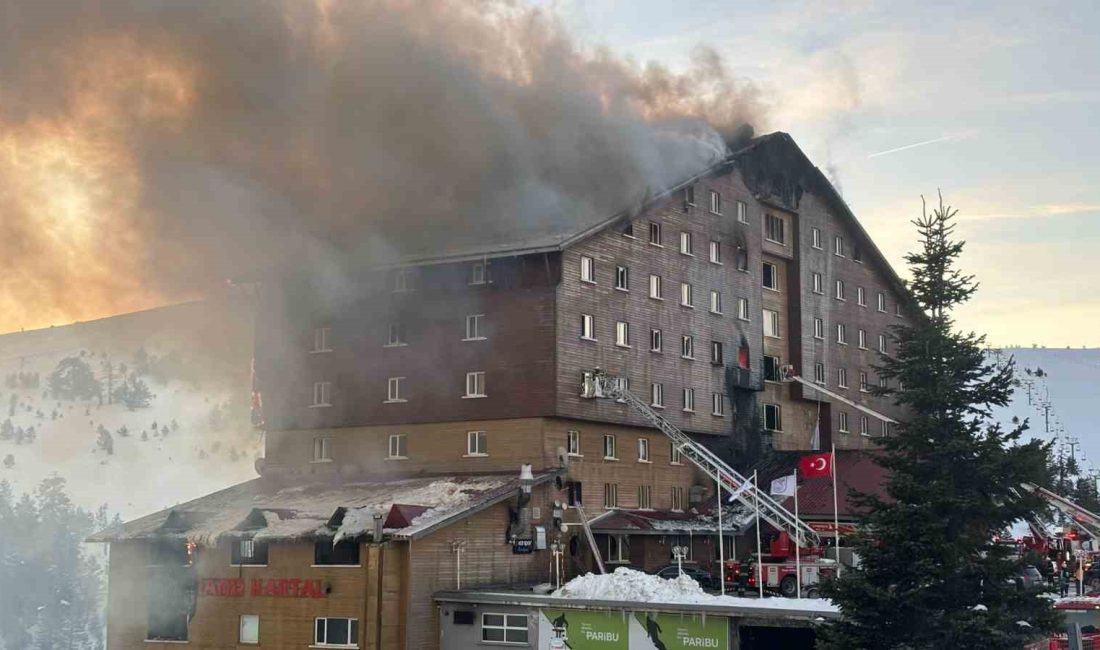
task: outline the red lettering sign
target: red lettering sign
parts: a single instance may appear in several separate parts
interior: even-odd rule
[[[324,598],[325,594],[320,579],[281,578],[277,579],[264,579],[252,578],[249,583],[248,594],[254,597]],[[246,594],[245,581],[241,578],[230,578],[226,579],[204,579],[200,581],[199,590],[199,596],[220,597],[242,597]]]

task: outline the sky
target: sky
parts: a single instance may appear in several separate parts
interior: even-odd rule
[[[686,65],[694,49],[706,45],[721,53],[736,76],[755,82],[769,108],[768,122],[757,131],[788,131],[816,164],[830,176],[896,270],[905,277],[903,255],[915,239],[910,220],[920,214],[922,195],[933,204],[938,190],[958,212],[958,234],[968,242],[961,265],[982,284],[977,296],[957,313],[960,327],[988,334],[991,345],[1100,346],[1100,264],[1095,263],[1100,246],[1100,44],[1091,27],[1100,24],[1100,4],[1092,0],[1057,2],[875,2],[868,0],[746,2],[703,0],[684,3],[650,0],[565,0],[552,3],[582,40],[643,61],[658,60],[674,68]]]

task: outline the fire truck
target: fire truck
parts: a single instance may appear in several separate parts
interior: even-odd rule
[[[761,592],[765,586],[786,596],[798,596],[799,584],[796,576],[795,543],[798,550],[798,563],[802,570],[802,585],[810,587],[801,593],[817,591],[814,587],[822,578],[835,574],[836,561],[824,558],[822,541],[818,532],[795,516],[765,491],[759,490],[753,481],[743,476],[702,445],[698,444],[625,388],[625,382],[597,368],[584,374],[581,397],[589,399],[599,398],[616,400],[627,404],[653,426],[664,433],[682,455],[708,475],[716,479],[724,493],[719,496],[719,502],[728,495],[746,508],[759,513],[759,517],[773,526],[780,534],[769,544],[769,551],[760,560],[742,567],[738,562],[726,562],[723,578],[728,586],[750,585]]]

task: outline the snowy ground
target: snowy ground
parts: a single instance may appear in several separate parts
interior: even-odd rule
[[[127,520],[256,476],[253,463],[262,450],[261,437],[248,423],[248,367],[251,350],[251,340],[241,341],[237,358],[225,358],[224,352],[183,346],[189,319],[196,310],[170,308],[163,313],[136,316],[0,337],[0,422],[9,418],[15,428],[34,429],[37,437],[31,442],[0,440],[0,480],[10,481],[17,492],[33,490],[42,479],[55,475],[65,478],[72,501],[88,509],[104,505]],[[131,411],[121,404],[99,404],[99,400],[69,401],[49,398],[45,379],[63,357],[83,355],[99,376],[104,359],[131,364],[135,351],[142,347],[156,355],[173,348],[203,373],[201,381],[169,379],[165,384],[146,379],[155,397],[149,407]],[[226,337],[242,337],[247,333],[238,315],[207,311],[205,325],[213,322]],[[39,373],[40,385],[36,388],[8,386],[4,379],[16,372]],[[98,429],[102,426],[110,432],[114,443],[113,455],[97,448]],[[6,468],[1,462],[11,454],[14,465]],[[221,357],[216,363],[206,363],[215,354]]]
[[[814,612],[838,612],[839,608],[826,599],[752,598],[713,595],[705,592],[696,581],[684,574],[674,579],[666,579],[623,567],[609,574],[599,575],[590,573],[573,579],[551,595],[561,598],[678,604],[695,604],[719,606],[733,606],[807,611]]]

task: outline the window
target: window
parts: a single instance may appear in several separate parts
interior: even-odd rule
[[[868,374],[864,371],[859,371],[859,388],[861,392],[869,392]]]
[[[877,292],[877,308],[879,312],[886,313],[886,295],[882,292]]]
[[[314,564],[318,566],[359,566],[360,560],[360,546],[359,542],[343,541],[334,544],[332,539],[322,539],[315,542],[315,551]]]
[[[844,411],[840,411],[838,418],[838,430],[842,433],[848,433],[849,431],[848,413]]]
[[[764,430],[777,432],[782,431],[781,412],[780,406],[776,404],[763,404],[763,410]]]
[[[779,286],[778,271],[776,265],[766,262],[762,263],[762,286],[767,289],[779,291]]]
[[[688,232],[680,232],[680,250],[681,254],[689,255],[693,255],[692,235]]]
[[[650,352],[658,352],[658,353],[662,351],[662,331],[659,329],[651,329],[651,341]]]
[[[670,501],[670,510],[675,511],[682,511],[684,508],[683,491],[683,487],[678,486],[671,488]]]
[[[722,295],[713,289],[711,289],[711,313],[717,313],[719,316],[722,312]]]
[[[268,563],[268,544],[264,542],[258,542],[252,539],[240,539],[234,541],[231,548],[231,565],[236,566],[266,566]]]
[[[479,457],[488,456],[487,441],[487,431],[467,431],[467,450],[466,455]]]
[[[258,615],[240,615],[239,639],[239,643],[244,644],[259,644],[259,619]]]
[[[677,447],[675,442],[670,442],[670,464],[675,465],[682,465],[681,457],[682,451]]]
[[[689,283],[681,282],[680,303],[682,306],[689,307],[693,307],[693,296],[692,287]]]
[[[623,291],[629,291],[629,269],[624,266],[617,266],[616,268],[615,289]]]
[[[881,389],[887,389],[888,387],[888,381],[886,377],[879,377],[878,380],[878,384]]]
[[[616,508],[618,505],[617,490],[617,484],[611,483],[604,483],[604,508]]]
[[[688,412],[695,412],[695,392],[693,388],[684,388],[682,391],[682,403],[683,405],[682,410]]]
[[[331,352],[332,350],[329,343],[331,332],[331,328],[327,327],[314,328],[314,340],[312,352],[318,353],[323,352]]]
[[[839,388],[848,388],[848,381],[847,372],[846,368],[839,368],[837,372],[837,384]]]
[[[823,282],[822,275],[816,272],[812,272],[812,289],[813,293],[819,294],[823,294]]]
[[[627,237],[631,238],[635,238],[634,231],[633,222],[627,222],[623,229],[622,234]]]
[[[686,359],[694,359],[694,354],[693,337],[689,335],[683,335],[681,342],[681,356]]]
[[[647,485],[638,485],[638,509],[651,509],[651,486]]]
[[[814,317],[813,324],[814,338],[819,339],[824,339],[824,323],[822,318],[818,317]]]
[[[865,291],[864,287],[857,287],[857,304],[860,306],[866,306],[866,300]]]
[[[500,643],[527,644],[529,639],[528,634],[528,618],[526,614],[519,614],[489,613],[482,613],[482,632],[481,641],[488,643]]]
[[[823,363],[817,362],[814,367],[814,381],[819,384],[825,384],[826,380],[825,373],[825,367]]]
[[[845,300],[845,288],[843,280],[835,280],[835,295],[836,299],[841,300]]]
[[[663,299],[661,278],[660,276],[651,274],[649,277],[649,297],[654,299],[661,300]]]
[[[485,371],[466,372],[466,385],[464,397],[471,398],[487,397],[485,375]]]
[[[411,270],[407,269],[399,269],[393,271],[390,278],[392,292],[397,293],[412,291],[412,283]]]
[[[662,246],[661,224],[652,221],[649,225],[649,243],[656,246]]]
[[[586,256],[581,256],[580,261],[580,278],[582,282],[591,283],[596,283],[595,271],[595,267],[593,258]]]
[[[842,236],[835,236],[834,241],[834,254],[843,257],[844,255],[844,242]]]
[[[780,338],[779,317],[779,313],[773,310],[763,309],[763,317],[764,337]]]
[[[781,370],[780,372],[781,365],[780,358],[775,356],[770,356],[764,355],[764,377],[765,381],[776,382],[782,381]]]
[[[785,244],[785,234],[784,229],[785,225],[783,219],[774,215],[765,214],[765,238],[769,241],[780,244]]]
[[[747,298],[739,297],[738,300],[738,318],[746,321],[750,320],[749,311],[749,302]]]
[[[649,442],[647,438],[638,438],[638,462],[651,462],[649,452]]]
[[[900,302],[896,302],[895,305],[895,316],[900,317],[902,317]],[[884,298],[883,301],[884,303]]]
[[[749,348],[744,346],[740,346],[738,350],[738,366],[743,369],[748,369],[750,364],[750,355]]]
[[[319,437],[314,438],[313,451],[313,462],[329,462],[332,460],[331,447],[331,438],[327,437]]]
[[[821,233],[820,229],[816,227],[811,227],[811,244],[813,248],[818,249],[822,249]]]
[[[746,248],[739,245],[736,250],[736,268],[741,271],[748,271],[748,252]]]
[[[387,402],[403,402],[407,401],[402,390],[405,377],[392,377],[388,378],[387,387]]]
[[[851,254],[853,261],[860,263],[864,262],[863,261],[862,250],[858,243],[854,243],[852,247],[852,252]]]
[[[399,434],[390,434],[388,440],[388,459],[407,459],[407,434],[401,433]]]
[[[580,432],[577,430],[569,430],[567,433],[567,454],[571,456],[581,456],[580,445]]]
[[[858,329],[858,347],[861,349],[866,349],[866,332],[862,329]]]
[[[887,353],[887,348],[886,335],[882,334],[878,334],[878,351],[881,353]]]
[[[694,185],[689,185],[684,188],[684,201],[685,205],[691,206],[695,206],[695,196]]]
[[[616,338],[615,345],[622,347],[630,347],[629,324],[623,321],[618,321],[616,324]]]
[[[604,444],[604,458],[610,460],[617,460],[616,449],[616,436],[612,434],[605,434],[603,438]]]
[[[358,647],[358,620],[349,618],[315,618],[315,645],[329,647],[340,647],[353,648]]]
[[[314,385],[312,407],[327,407],[331,406],[331,382],[315,382]]]
[[[710,205],[710,212],[714,214],[721,214],[721,197],[719,193],[714,190],[709,191]]]
[[[587,314],[581,314],[581,331],[580,338],[588,340],[596,340],[594,328],[594,316]]]
[[[618,535],[608,535],[608,550],[607,557],[609,563],[628,563],[630,559],[629,546],[629,536],[620,534]]]
[[[737,216],[737,220],[742,223],[748,223],[747,212],[747,204],[742,201],[736,201]]]
[[[864,415],[860,415],[860,434],[864,436],[870,436],[869,429],[869,421],[868,416]]]
[[[395,347],[407,345],[404,326],[402,322],[390,322],[387,327],[387,334],[386,347]]]
[[[722,264],[721,259],[721,247],[720,242],[711,240],[709,246],[709,262],[716,264]]]
[[[483,323],[485,316],[482,314],[466,315],[465,330],[465,336],[464,340],[468,341],[483,340],[486,338],[484,334]]]
[[[468,282],[469,285],[479,285],[484,284],[488,281],[487,264],[484,262],[475,262],[471,264]]]
[[[664,408],[663,391],[663,384],[659,383],[651,383],[651,406],[659,408]]]
[[[722,365],[724,362],[723,343],[718,341],[712,341],[711,348],[711,363],[715,365]]]
[[[712,393],[712,415],[717,416],[725,416],[725,411],[724,406],[725,402],[724,395],[721,393]]]
[[[889,433],[889,422],[884,420],[880,420],[880,437],[888,437]]]

